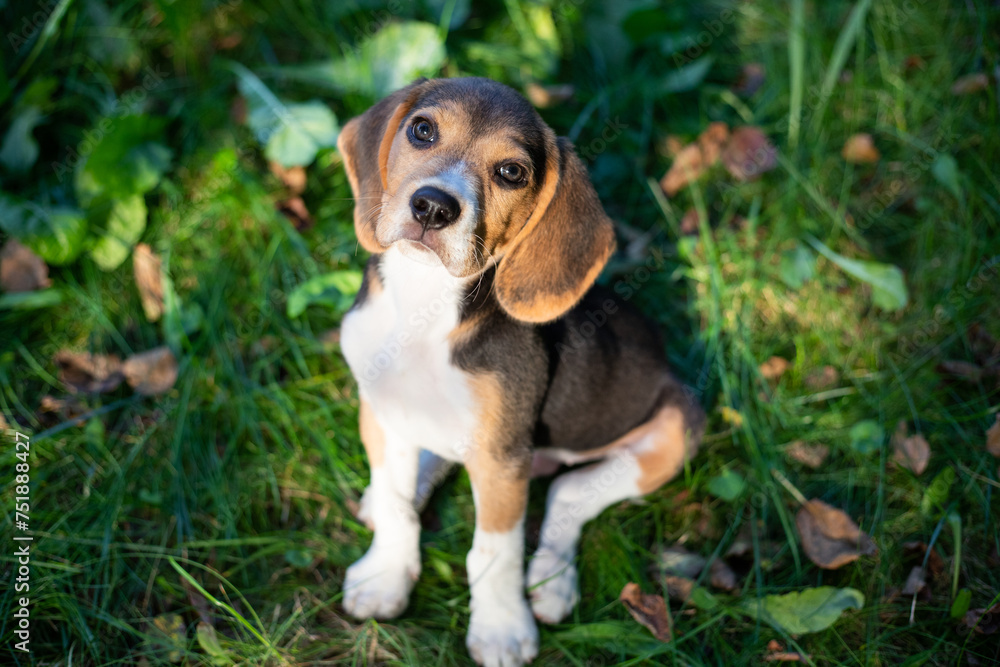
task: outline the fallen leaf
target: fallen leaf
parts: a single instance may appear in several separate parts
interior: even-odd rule
[[[963,621],[964,627],[968,630],[973,630],[979,634],[990,635],[1000,631],[1000,602],[987,610],[985,608],[971,609],[965,614]]]
[[[807,387],[813,390],[821,390],[829,388],[837,384],[839,380],[839,373],[833,366],[825,365],[822,369],[813,372],[804,380]]]
[[[689,144],[681,149],[676,155],[670,168],[660,182],[661,187],[668,197],[672,197],[691,182],[697,180],[706,168],[701,150],[697,144]]]
[[[973,384],[980,382],[984,372],[982,368],[975,364],[969,362],[958,360],[946,360],[941,362],[936,366],[935,370],[944,375],[950,375]]]
[[[164,345],[129,357],[122,365],[122,371],[128,383],[137,393],[147,396],[153,396],[165,393],[171,389],[175,383],[178,375],[177,361],[169,348]]]
[[[710,583],[713,587],[730,591],[737,589],[738,586],[736,574],[724,560],[720,559],[715,559],[710,567]]]
[[[860,530],[856,523],[842,511],[815,498],[806,502],[796,515],[796,523],[806,555],[817,565],[825,569],[836,569],[856,560],[862,555],[874,555],[877,551],[876,546],[869,536]]]
[[[986,431],[986,447],[988,452],[995,457],[1000,458],[1000,412],[996,416],[996,422]]]
[[[894,452],[893,459],[897,464],[911,471],[916,475],[920,475],[926,470],[931,454],[930,446],[924,437],[920,433],[912,436],[907,436],[907,427],[905,422],[900,421],[892,440]]]
[[[284,200],[278,201],[275,205],[276,209],[287,217],[293,224],[296,230],[301,231],[312,226],[313,220],[310,213],[301,197],[296,196]]]
[[[783,595],[769,595],[761,599],[747,600],[743,606],[744,611],[754,617],[758,617],[779,629],[791,634],[804,634],[818,632],[825,629],[838,620],[844,610],[851,609],[862,609],[865,598],[861,592],[852,588],[839,589],[827,586],[788,593]]]
[[[307,181],[306,169],[302,166],[285,167],[276,161],[269,161],[269,170],[276,176],[293,195],[300,195],[305,190]]]
[[[790,362],[782,357],[776,356],[772,356],[760,365],[759,369],[762,376],[767,380],[776,380],[780,378],[790,366]]]
[[[112,391],[120,385],[123,378],[120,359],[114,355],[92,355],[88,353],[75,353],[63,350],[54,355],[54,361],[59,368],[59,375],[60,379],[71,393],[99,393]]]
[[[571,99],[576,91],[572,84],[560,84],[545,86],[532,82],[526,86],[526,94],[530,102],[537,108],[548,108]]]
[[[736,94],[742,97],[751,97],[763,84],[766,77],[765,65],[755,62],[745,64],[742,68],[740,76],[736,83],[731,89]]]
[[[731,175],[739,181],[749,181],[758,178],[761,174],[774,168],[777,164],[777,151],[760,128],[753,126],[746,126],[734,129],[721,155],[722,162]]]
[[[663,578],[668,598],[682,602],[688,601],[694,589],[695,585],[693,580],[685,577],[677,576],[667,576]]]
[[[623,589],[619,598],[625,605],[629,612],[636,621],[650,630],[657,639],[665,642],[671,639],[671,625],[667,610],[666,602],[662,596],[642,593],[638,584],[629,582]]]
[[[978,72],[965,75],[957,79],[953,84],[950,91],[954,95],[965,95],[979,92],[985,90],[989,85],[989,80],[986,73]]]
[[[792,459],[813,469],[819,468],[825,461],[829,454],[829,447],[823,444],[808,445],[803,441],[795,441],[786,448],[786,454]]]
[[[28,248],[12,237],[4,245],[0,253],[0,287],[3,291],[12,293],[21,292],[29,292],[48,287],[52,284],[48,277],[48,267],[44,261]]]
[[[692,207],[686,210],[682,218],[680,226],[681,235],[695,235],[699,233],[700,221],[700,217],[696,210]]]
[[[685,146],[684,141],[678,135],[668,135],[659,143],[659,150],[661,154],[672,159],[676,157]]]
[[[148,321],[157,322],[164,312],[163,291],[161,272],[161,260],[152,250],[148,244],[140,243],[135,246],[133,253],[133,270],[135,283],[140,295],[143,310]]]
[[[809,657],[796,652],[787,652],[781,651],[767,654],[764,656],[764,660],[768,662],[803,662],[808,661]]]
[[[712,166],[719,160],[722,149],[729,138],[729,129],[727,124],[723,122],[712,122],[699,136],[697,142],[702,153],[703,163],[706,169]]]
[[[74,397],[62,398],[56,398],[50,395],[44,395],[40,401],[39,410],[40,413],[52,413],[58,416],[61,421],[72,419],[86,412],[86,407],[78,400]]]
[[[869,164],[878,162],[881,156],[880,153],[875,146],[871,135],[867,133],[859,133],[851,136],[845,143],[842,150],[842,156],[846,162],[857,164]]]
[[[926,572],[933,578],[939,577],[944,571],[945,566],[942,558],[935,550],[931,549],[928,556],[928,544],[918,541],[908,542],[903,544],[904,559],[912,562],[915,560],[920,562],[922,568],[926,557]]]

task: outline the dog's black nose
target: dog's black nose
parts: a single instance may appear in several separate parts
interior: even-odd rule
[[[455,197],[435,187],[425,186],[418,189],[411,197],[410,205],[414,218],[426,229],[440,229],[453,223],[459,217],[461,210],[459,203]]]

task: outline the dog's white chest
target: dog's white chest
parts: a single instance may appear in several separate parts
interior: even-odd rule
[[[382,292],[370,295],[362,305],[345,316],[341,329],[341,347],[358,383],[361,397],[368,401],[387,436],[431,451],[450,460],[461,460],[463,451],[470,445],[474,423],[474,405],[467,374],[452,364],[448,335],[458,323],[460,302],[463,296],[461,284],[440,265],[430,266],[408,258],[393,246],[383,255],[381,265],[384,287]]]

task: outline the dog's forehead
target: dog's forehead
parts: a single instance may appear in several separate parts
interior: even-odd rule
[[[525,146],[542,145],[545,140],[545,125],[529,102],[517,92],[509,87],[487,79],[477,78],[435,80],[413,105],[409,118],[424,112],[436,110],[443,114],[459,118],[469,135],[467,139],[476,139],[486,136],[505,135]]]

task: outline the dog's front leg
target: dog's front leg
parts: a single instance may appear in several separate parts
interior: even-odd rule
[[[372,544],[364,556],[348,568],[345,579],[343,606],[354,617],[387,619],[399,615],[406,607],[410,593],[420,573],[419,533],[420,527],[413,501],[416,490],[419,448],[404,441],[391,431],[382,430],[366,401],[362,400],[359,417],[361,437],[369,459],[371,479],[368,491],[370,516],[374,532]]]
[[[476,513],[476,523],[472,548],[467,557],[467,569],[471,591],[471,615],[467,643],[468,650],[478,664],[490,666],[514,666],[530,662],[537,654],[538,634],[534,619],[523,594],[524,576],[524,523],[530,471],[530,452],[526,461],[497,460],[493,452],[480,451],[473,454],[466,462],[472,484]]]

